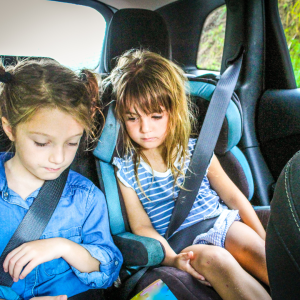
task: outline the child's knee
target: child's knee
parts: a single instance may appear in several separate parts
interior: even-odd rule
[[[210,246],[210,247],[201,252],[195,253],[195,256],[191,263],[192,266],[200,270],[204,273],[207,271],[216,270],[220,271],[224,271],[228,269],[234,258],[232,256],[228,251],[220,247],[214,246]]]

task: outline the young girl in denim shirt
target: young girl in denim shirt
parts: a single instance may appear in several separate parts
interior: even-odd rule
[[[177,231],[182,230],[206,219],[217,217],[214,227],[207,232],[201,233],[195,238],[193,245],[189,245],[178,254],[171,248],[164,235],[168,227],[176,199],[184,181],[185,174],[195,147],[196,140],[190,138],[193,120],[191,105],[185,90],[186,79],[181,68],[157,54],[145,51],[132,50],[120,57],[117,65],[107,80],[113,87],[113,91],[116,101],[116,115],[121,125],[125,154],[124,158],[115,157],[113,162],[115,166],[120,188],[123,196],[132,232],[138,235],[154,238],[161,242],[165,250],[165,258],[162,264],[180,269],[189,273],[203,283],[210,284],[224,300],[259,299],[270,299],[269,295],[256,278],[268,285],[265,251],[265,231],[250,203],[224,172],[217,158],[213,155],[209,166],[189,215]],[[240,218],[245,223],[239,222]]]
[[[6,69],[1,66],[0,73],[1,86],[0,95],[1,113],[3,130],[13,144],[14,153],[0,153],[0,252],[1,254],[38,194],[41,187],[46,180],[54,180],[71,165],[83,134],[89,139],[93,138],[96,131],[95,117],[99,103],[98,83],[94,74],[84,69],[79,76],[72,71],[51,60],[28,60]],[[103,194],[91,181],[74,171],[70,170],[61,198],[40,239],[23,244],[9,253],[0,267],[10,274],[14,282],[11,288],[0,286],[0,298],[10,300],[23,299],[27,300],[37,296],[77,295],[90,289],[110,287],[117,278],[122,262],[121,254],[114,244],[110,233],[106,203]],[[67,296],[61,296],[62,300]]]

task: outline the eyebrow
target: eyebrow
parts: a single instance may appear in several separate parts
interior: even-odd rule
[[[35,134],[42,135],[48,137],[52,137],[52,136],[45,133],[30,131],[28,132],[31,134]],[[71,138],[79,136],[82,136],[83,134],[84,133],[80,133],[76,134],[70,137]]]

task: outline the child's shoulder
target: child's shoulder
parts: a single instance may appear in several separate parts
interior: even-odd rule
[[[197,138],[190,138],[188,144],[189,147],[192,146],[194,147],[197,141]]]
[[[95,186],[93,182],[89,179],[79,173],[75,172],[77,171],[70,170],[69,173],[68,177],[67,182],[72,189],[80,189],[88,191]]]
[[[188,151],[193,151],[195,148],[196,142],[197,144],[197,139],[195,138],[190,138],[188,144]]]
[[[67,186],[63,194],[68,197],[72,197],[75,204],[78,200],[81,205],[86,205],[87,209],[96,205],[104,206],[106,202],[104,195],[102,191],[89,179],[73,170],[70,170],[67,181]]]
[[[125,156],[121,158],[122,157],[114,157],[113,160],[112,164],[118,168],[120,170],[122,169],[128,171],[134,168],[134,164],[132,159],[132,155],[125,155]]]

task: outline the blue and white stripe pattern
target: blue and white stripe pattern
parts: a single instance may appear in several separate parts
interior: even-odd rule
[[[120,181],[126,186],[133,189],[137,194],[143,206],[151,221],[154,228],[163,236],[167,230],[172,212],[180,189],[176,185],[174,188],[174,179],[170,169],[163,173],[153,170],[153,174],[149,165],[142,161],[138,168],[138,174],[143,193],[137,182],[134,172],[134,166],[132,157],[128,156],[123,158],[114,157],[113,164],[118,167],[117,175]],[[222,204],[221,200],[214,190],[211,189],[207,176],[205,175],[198,193],[192,208],[188,216],[184,222],[175,233],[200,221],[218,216],[224,211],[228,209],[226,205]],[[190,163],[190,157],[192,156],[196,143],[196,139],[190,139],[188,146],[188,156],[184,168],[185,173]],[[177,182],[182,183],[182,178],[179,178]]]

